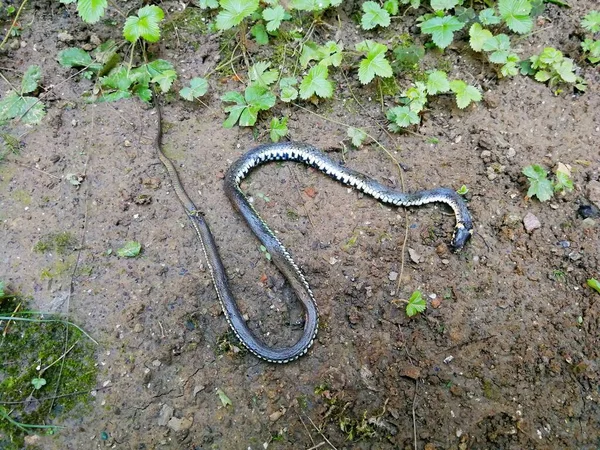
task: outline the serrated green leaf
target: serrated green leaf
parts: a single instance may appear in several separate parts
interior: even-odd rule
[[[406,128],[413,124],[420,124],[420,119],[418,115],[408,107],[404,106],[398,106],[391,109],[387,111],[386,117],[397,126],[402,128]]]
[[[384,27],[388,27],[390,24],[390,16],[388,12],[384,9],[377,3],[373,1],[367,1],[362,4],[362,9],[364,13],[361,19],[361,25],[364,30],[370,30],[378,26]]]
[[[600,282],[597,280],[593,278],[589,279],[586,282],[589,287],[593,289],[597,292],[600,293]]]
[[[426,303],[422,296],[421,291],[414,291],[410,298],[409,298],[408,302],[406,306],[406,313],[409,318],[419,313],[423,312],[426,308]]]
[[[318,45],[311,41],[306,41],[302,47],[302,50],[299,61],[302,68],[306,68],[311,60],[316,60],[317,62],[320,58],[321,54]]]
[[[391,77],[393,73],[391,66],[385,55],[388,49],[388,47],[382,44],[369,40],[365,40],[356,44],[356,49],[362,52],[366,52],[366,57],[360,61],[358,73],[359,77],[359,81],[363,84],[367,84],[372,81],[376,75],[384,78]]]
[[[469,32],[470,39],[469,42],[471,47],[474,51],[478,52],[482,51],[483,45],[487,40],[493,37],[492,33],[488,30],[483,28],[480,23],[475,23],[470,27]]]
[[[461,80],[454,80],[450,82],[450,88],[456,95],[456,100],[458,108],[463,109],[473,102],[477,102],[481,101],[481,92],[477,88],[473,86],[468,84]]]
[[[331,0],[333,1],[325,0],[292,0],[290,3],[290,7],[297,10],[304,11],[310,11],[317,12],[325,9],[331,6],[338,6],[342,2],[338,0]]]
[[[444,93],[449,91],[450,87],[446,72],[442,71],[434,71],[428,75],[427,84],[426,82],[427,93],[430,95],[434,95],[440,93]]]
[[[0,102],[0,121],[15,119],[21,120],[23,123],[32,124],[36,124],[40,122],[45,115],[44,104],[35,97],[22,96],[13,91],[9,91]]]
[[[323,65],[327,67],[331,65],[338,68],[341,64],[343,56],[343,43],[340,42],[339,44],[333,41],[329,41],[318,48],[319,58],[319,65]]]
[[[37,88],[42,75],[41,68],[36,65],[30,65],[27,69],[23,76],[21,86],[21,94],[26,94],[35,91]]]
[[[236,92],[227,92],[222,97],[222,102],[234,102],[235,105],[226,106],[224,110],[230,114],[223,124],[225,128],[232,128],[237,122],[241,126],[253,126],[256,122],[259,110],[267,110],[274,106],[276,99],[275,95],[266,87],[255,84],[252,84],[245,89],[244,96]]]
[[[159,22],[164,19],[164,12],[160,7],[153,5],[148,5],[139,9],[136,16],[131,16],[127,17],[123,30],[123,35],[129,42],[134,43],[141,37],[148,42],[157,42],[160,38],[160,31]]]
[[[259,110],[267,110],[273,107],[276,102],[276,98],[274,94],[267,88],[263,86],[256,84],[250,84],[245,90],[244,98],[249,105],[255,107]]]
[[[571,191],[575,188],[573,182],[568,173],[561,171],[556,171],[556,181],[553,187],[555,192],[562,191]]]
[[[423,22],[419,25],[423,34],[430,34],[435,45],[442,49],[448,47],[451,43],[454,37],[454,32],[462,29],[466,25],[453,16],[446,16],[442,17],[434,17]]]
[[[542,70],[540,70],[536,72],[534,76],[535,80],[542,83],[547,81],[551,78],[551,74],[549,72]]]
[[[57,58],[60,65],[67,68],[76,67],[85,67],[91,65],[93,61],[89,53],[79,48],[73,47],[62,50],[59,54]]]
[[[274,83],[278,79],[279,75],[279,71],[275,69],[269,70],[271,64],[270,62],[260,61],[250,67],[248,74],[250,81],[254,83],[265,87],[270,85]]]
[[[568,83],[576,83],[577,77],[574,72],[573,61],[567,57],[563,61],[556,65],[554,67],[556,71],[560,76],[562,80]]]
[[[208,83],[206,79],[200,77],[196,77],[190,80],[190,85],[180,90],[179,93],[181,97],[189,101],[192,101],[202,96],[207,92],[208,88]]]
[[[267,45],[269,42],[269,36],[267,30],[263,22],[259,22],[251,27],[250,31],[252,35],[255,39],[257,44],[262,45]]]
[[[80,16],[84,22],[89,23],[96,23],[104,14],[105,10],[107,6],[107,0],[77,0],[77,9]]]
[[[491,62],[498,64],[502,64],[506,63],[511,50],[510,47],[510,40],[508,36],[504,34],[500,34],[487,39],[483,44],[482,49],[487,52],[491,52],[489,58]]]
[[[132,93],[142,100],[143,101],[147,103],[150,103],[153,93],[152,95],[152,90],[147,86],[140,85],[136,85],[132,90]]]
[[[351,138],[352,143],[355,147],[359,148],[358,147],[362,146],[364,140],[367,136],[364,130],[354,127],[349,127],[347,130],[347,134],[349,138]]]
[[[585,29],[593,33],[600,32],[600,11],[595,11],[590,11],[586,16],[584,16],[581,22],[581,26]]]
[[[498,7],[501,18],[504,20],[510,30],[521,34],[528,33],[533,28],[533,21],[530,16],[531,8],[531,4],[529,0],[498,0]]]
[[[299,89],[300,98],[307,99],[314,95],[323,98],[330,98],[333,94],[333,84],[328,79],[328,70],[326,66],[317,65],[310,69],[308,74],[304,78],[300,84]]]
[[[430,4],[432,8],[436,11],[443,11],[452,9],[459,3],[458,0],[431,0]]]
[[[469,190],[466,185],[462,185],[456,192],[460,195],[466,195],[469,191]]]
[[[425,105],[427,101],[427,89],[426,85],[422,82],[415,82],[413,86],[407,89],[402,95],[410,101],[408,105],[410,110],[417,114],[423,110]]]
[[[259,4],[259,0],[221,0],[220,5],[222,9],[217,16],[216,21],[216,28],[219,30],[226,30],[238,25],[247,17],[254,13],[258,8]]]
[[[1,281],[0,282],[0,299],[4,299],[7,294],[6,293],[6,286],[5,282]]]
[[[491,8],[487,8],[482,10],[479,14],[479,19],[482,25],[486,26],[491,25],[496,25],[501,22],[501,18],[495,14],[495,9]]]
[[[297,84],[297,78],[292,77],[281,78],[279,83],[280,91],[280,99],[284,102],[290,102],[294,100],[298,97],[298,91],[295,87]]]
[[[219,388],[215,391],[218,396],[220,400],[223,407],[232,406],[234,406],[232,402],[222,389]]]
[[[529,179],[530,186],[526,195],[531,198],[536,197],[543,202],[549,200],[553,195],[553,187],[551,181],[547,179],[548,172],[540,166],[535,164],[523,168],[522,173]]]
[[[141,250],[141,244],[136,241],[130,241],[126,243],[125,242],[124,246],[117,250],[117,255],[120,257],[125,257],[130,258],[138,256]]]
[[[194,3],[197,6],[201,9],[215,9],[219,7],[219,4],[217,0],[195,0]]]
[[[270,126],[270,137],[273,142],[277,142],[288,134],[288,126],[287,128],[288,118],[286,117],[279,119],[274,117],[271,121]]]
[[[262,14],[264,20],[267,21],[266,27],[267,31],[272,32],[276,31],[280,27],[281,23],[284,19],[285,15],[285,9],[281,5],[277,5],[272,8],[265,8]]]

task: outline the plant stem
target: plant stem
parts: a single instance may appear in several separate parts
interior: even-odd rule
[[[6,34],[4,38],[0,44],[0,49],[2,48],[7,41],[11,33],[15,26],[22,11],[28,0],[23,0]]]

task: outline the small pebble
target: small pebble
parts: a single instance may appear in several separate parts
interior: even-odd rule
[[[587,218],[582,221],[582,227],[585,229],[591,229],[595,227],[596,226],[596,222],[594,219],[590,218]]]
[[[161,366],[161,362],[160,361],[156,359],[157,360],[152,361],[152,365],[155,367],[157,367]]]
[[[393,271],[391,271],[388,276],[388,277],[390,281],[394,281],[397,280],[398,276],[398,273]]]
[[[515,156],[516,154],[516,150],[512,147],[507,150],[506,155],[509,158],[511,158]]]
[[[578,213],[581,217],[585,219],[590,218],[596,218],[596,217],[600,216],[600,211],[595,206],[591,205],[581,205],[578,209]]]
[[[526,231],[530,233],[536,229],[541,228],[541,224],[539,220],[535,215],[531,213],[527,213],[523,220],[524,228],[525,226]]]
[[[66,32],[60,32],[62,33],[58,33],[57,37],[59,41],[64,42],[72,42],[74,39],[74,37],[70,34]]]
[[[447,259],[442,259],[441,262],[442,264],[447,265],[449,264],[449,260]]]
[[[558,242],[559,245],[564,248],[569,248],[570,246],[570,242],[565,240],[562,240]]]

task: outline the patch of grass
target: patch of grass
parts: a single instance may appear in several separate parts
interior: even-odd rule
[[[61,255],[75,251],[78,243],[77,239],[69,232],[53,232],[42,237],[35,245],[33,249],[36,252],[41,253],[54,252]]]
[[[216,342],[215,350],[215,354],[218,356],[224,355],[235,356],[244,356],[248,351],[245,346],[241,345],[231,330],[229,330],[219,337]]]
[[[89,394],[96,384],[97,369],[94,343],[80,328],[58,317],[27,311],[27,302],[18,296],[0,301],[0,350],[2,357],[0,364],[0,390],[2,403],[0,407],[0,449],[15,449],[24,448],[24,435],[36,431],[52,433],[59,429],[51,423],[76,408],[79,418],[93,398]]]

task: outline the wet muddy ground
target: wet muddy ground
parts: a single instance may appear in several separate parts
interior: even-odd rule
[[[316,171],[296,164],[271,164],[252,174],[242,186],[300,265],[315,294],[321,315],[319,337],[307,355],[288,365],[270,365],[250,355],[229,335],[197,239],[152,147],[157,121],[152,109],[136,100],[88,105],[80,96],[93,85],[58,65],[54,55],[67,46],[120,35],[117,27],[85,25],[59,2],[37,2],[26,10],[22,35],[0,58],[4,76],[17,78],[32,62],[43,67],[43,87],[55,86],[46,97],[47,115],[39,126],[15,125],[15,134],[23,136],[21,153],[0,163],[0,278],[31,299],[36,309],[67,314],[98,341],[99,386],[84,417],[60,417],[65,428],[55,435],[29,438],[41,448],[205,449],[314,448],[413,448],[415,440],[418,448],[596,449],[600,444],[600,296],[585,285],[588,278],[600,278],[600,221],[584,222],[577,209],[599,199],[600,165],[600,73],[588,64],[580,64],[589,90],[576,96],[569,87],[557,96],[548,87],[524,76],[500,81],[459,42],[444,53],[452,74],[482,87],[484,101],[461,112],[450,98],[434,99],[417,134],[386,136],[377,125],[384,120],[373,87],[361,87],[352,71],[337,74],[335,99],[299,107],[277,103],[273,115],[289,117],[290,139],[314,144],[350,167],[396,187],[402,183],[393,160],[373,144],[357,150],[349,145],[345,128],[325,119],[367,128],[408,169],[403,175],[407,190],[466,185],[477,234],[462,252],[454,254],[447,248],[455,218],[442,206],[393,209],[340,185]],[[224,171],[246,150],[268,140],[269,113],[252,129],[224,129],[220,94],[241,84],[215,76],[203,105],[186,103],[172,95],[164,100],[164,151],[176,162],[182,181],[213,229],[234,292],[253,329],[272,345],[291,344],[301,333],[294,325],[303,314],[283,279],[225,198],[222,187]],[[577,60],[579,54],[578,22],[596,3],[581,0],[568,9],[548,4],[536,33],[521,40],[518,47],[524,58],[551,44]],[[219,64],[219,47],[214,36],[192,35],[183,28],[152,49],[161,57],[172,61],[183,78],[202,74]],[[534,163],[551,169],[560,162],[571,166],[576,190],[545,203],[525,198],[527,187],[521,168]],[[64,254],[34,252],[34,245],[50,233],[70,232],[79,244]],[[408,319],[399,300],[420,289],[429,303],[424,314]],[[114,251],[130,240],[140,241],[143,251],[136,259],[117,258]],[[531,212],[542,226],[527,233],[522,220]],[[165,3],[169,21],[181,14],[181,4]],[[344,11],[339,11],[351,42],[355,27]],[[68,174],[80,175],[80,187],[65,181]],[[63,43],[56,36],[68,30],[73,42]],[[402,271],[403,245],[406,223],[409,228]],[[406,22],[397,22],[398,32],[407,31]],[[224,407],[220,391],[232,402]]]

